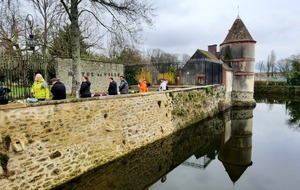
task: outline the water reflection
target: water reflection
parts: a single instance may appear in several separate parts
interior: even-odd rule
[[[298,163],[300,159],[300,154],[298,150],[300,145],[299,135],[286,127],[285,123],[299,131],[300,113],[300,102],[292,100],[272,99],[257,99],[257,103],[255,118],[253,121],[253,109],[228,110],[223,113],[181,130],[169,137],[158,141],[101,167],[95,169],[55,189],[90,190],[143,190],[147,189],[152,190],[205,189],[230,189],[232,184],[245,190],[254,189],[293,189],[299,185],[300,166]],[[272,112],[268,112],[267,105],[272,105]],[[187,183],[186,177],[190,179]]]
[[[169,137],[158,141],[142,149],[131,153],[127,156],[89,172],[80,177],[75,179],[68,183],[54,189],[99,189],[103,190],[118,189],[133,189],[140,190],[149,188],[155,181],[165,182],[167,179],[167,174],[180,164],[198,169],[204,169],[218,156],[230,178],[235,183],[244,172],[252,163],[251,159],[252,139],[252,109],[248,110],[230,110],[184,129]]]
[[[229,140],[223,145],[218,157],[223,164],[232,182],[236,182],[242,175],[248,167],[252,165],[251,154],[252,156],[252,129],[253,109],[244,110],[232,110],[231,136]]]
[[[274,104],[285,104],[285,106],[287,114],[290,118],[288,118],[287,123],[288,126],[289,124],[289,127],[294,129],[298,131],[300,131],[300,100],[283,97],[279,98],[279,97],[276,98],[272,97],[268,97],[258,96],[256,97],[255,98],[257,103],[265,103],[269,105],[270,110],[271,110]]]
[[[287,101],[286,104],[286,110],[287,110],[290,117],[287,122],[288,125],[296,129],[296,130],[300,130],[300,101]]]
[[[299,185],[297,178],[300,170],[298,163],[300,156],[297,150],[300,144],[298,135],[286,127],[283,123],[288,123],[299,130],[299,102],[291,100],[285,100],[263,99],[264,104],[258,103],[255,117],[257,121],[253,121],[253,109],[228,110],[224,113],[184,129],[166,139],[162,139],[144,148],[131,153],[127,156],[97,169],[63,186],[59,189],[112,189],[121,190],[125,189],[136,190],[142,190],[146,189],[153,190],[204,189],[231,189],[231,184],[234,183],[234,188],[245,189],[291,189]],[[268,112],[266,108],[269,104],[272,111]],[[256,140],[251,141],[256,136]]]
[[[253,109],[246,110],[230,110],[184,129],[169,137],[158,141],[144,148],[131,153],[125,157],[121,158],[85,174],[84,175],[54,189],[81,189],[90,190],[95,189],[108,190],[113,189],[115,190],[122,189],[138,190],[149,189],[150,185],[158,181],[162,183],[167,181],[167,174],[179,165],[190,167],[197,169],[206,169],[212,161],[217,157],[223,164],[226,171],[233,182],[236,182],[245,171],[252,163],[251,159],[252,141],[252,121]],[[165,189],[163,185],[160,189]]]

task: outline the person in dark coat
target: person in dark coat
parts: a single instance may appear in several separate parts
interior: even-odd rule
[[[52,100],[57,100],[66,99],[66,89],[65,85],[56,78],[52,78],[54,79],[51,79],[51,83],[52,85],[51,90],[52,96],[53,94]]]
[[[120,94],[128,94],[128,90],[129,88],[128,83],[125,79],[124,76],[120,76],[120,80],[121,80],[120,84],[119,89]]]
[[[8,88],[4,86],[0,86],[0,104],[7,104],[9,100],[8,101],[7,94],[10,92],[12,91]]]
[[[110,81],[108,89],[108,95],[117,95],[118,94],[117,89],[117,84],[111,76],[109,79],[109,81]]]
[[[91,97],[91,92],[90,90],[91,82],[89,81],[87,76],[83,76],[81,86],[79,91],[80,93],[80,97],[82,98]]]

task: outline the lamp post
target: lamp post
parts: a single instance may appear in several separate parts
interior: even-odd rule
[[[25,47],[26,59],[23,71],[24,73],[24,92],[25,96],[29,97],[30,95],[30,90],[27,91],[28,79],[28,68],[29,64],[28,51],[34,51],[35,49],[35,42],[33,32],[34,20],[32,15],[30,14],[28,14],[25,19]]]
[[[34,51],[35,47],[35,42],[33,32],[33,27],[34,23],[33,16],[30,14],[28,14],[25,19],[25,32],[26,48],[26,53],[27,55],[27,50],[29,50]]]

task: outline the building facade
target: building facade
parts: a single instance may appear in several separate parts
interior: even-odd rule
[[[202,85],[221,84],[222,82],[222,64],[220,60],[215,56],[216,52],[216,45],[212,45],[214,46],[209,46],[209,51],[206,51],[198,49],[189,60],[183,67],[181,71],[180,78],[182,78],[182,83],[185,85]]]

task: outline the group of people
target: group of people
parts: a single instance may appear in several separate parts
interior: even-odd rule
[[[57,78],[52,78],[50,81],[51,85],[50,87],[50,91],[47,83],[41,74],[36,74],[34,83],[33,84],[31,90],[33,97],[39,101],[43,101],[47,99],[50,99],[50,94],[52,94],[52,100],[57,100],[66,99],[66,88],[64,84]],[[80,97],[83,98],[91,97],[92,95],[90,88],[91,88],[91,82],[90,82],[88,77],[87,76],[83,76],[79,91]],[[118,93],[117,85],[113,78],[111,76],[109,79],[108,95],[117,95]],[[128,92],[129,87],[127,82],[124,77],[125,76],[120,76],[120,80],[119,93],[122,94],[127,94]]]
[[[50,88],[45,80],[41,74],[36,74],[34,82],[31,89],[31,92],[34,98],[38,101],[43,101],[50,98],[51,93],[52,95],[52,100],[59,100],[66,99],[66,88],[64,84],[57,78],[52,78],[50,81]],[[125,79],[124,76],[120,76],[120,84],[118,89],[117,84],[111,76],[109,79],[108,95],[128,94],[129,87],[128,83]],[[83,76],[79,91],[80,97],[83,98],[91,97],[92,95],[90,90],[91,84],[87,76]],[[8,102],[8,99],[4,95],[11,91],[8,88],[0,87],[0,104],[4,104]],[[142,80],[139,84],[139,92],[147,92],[149,91],[148,87],[151,85],[146,80]],[[158,90],[163,91],[167,90],[167,80],[161,80],[160,86]]]
[[[31,93],[33,96],[33,97],[39,101],[43,101],[50,98],[50,91],[52,94],[52,98],[53,100],[57,100],[66,99],[66,88],[64,84],[57,78],[52,78],[50,82],[51,84],[51,91],[49,89],[47,82],[46,82],[41,74],[36,74],[34,82],[31,89]]]
[[[124,76],[120,76],[120,80],[119,91],[120,94],[128,94],[129,87],[128,83],[125,79]],[[109,79],[109,80],[108,95],[117,95],[118,93],[117,84],[111,76]]]
[[[150,91],[149,90],[149,87],[151,84],[144,79],[145,80],[141,80],[138,85],[139,89],[140,94],[141,93]],[[164,91],[168,90],[168,81],[163,79],[162,79],[160,85],[158,89],[158,91]]]

